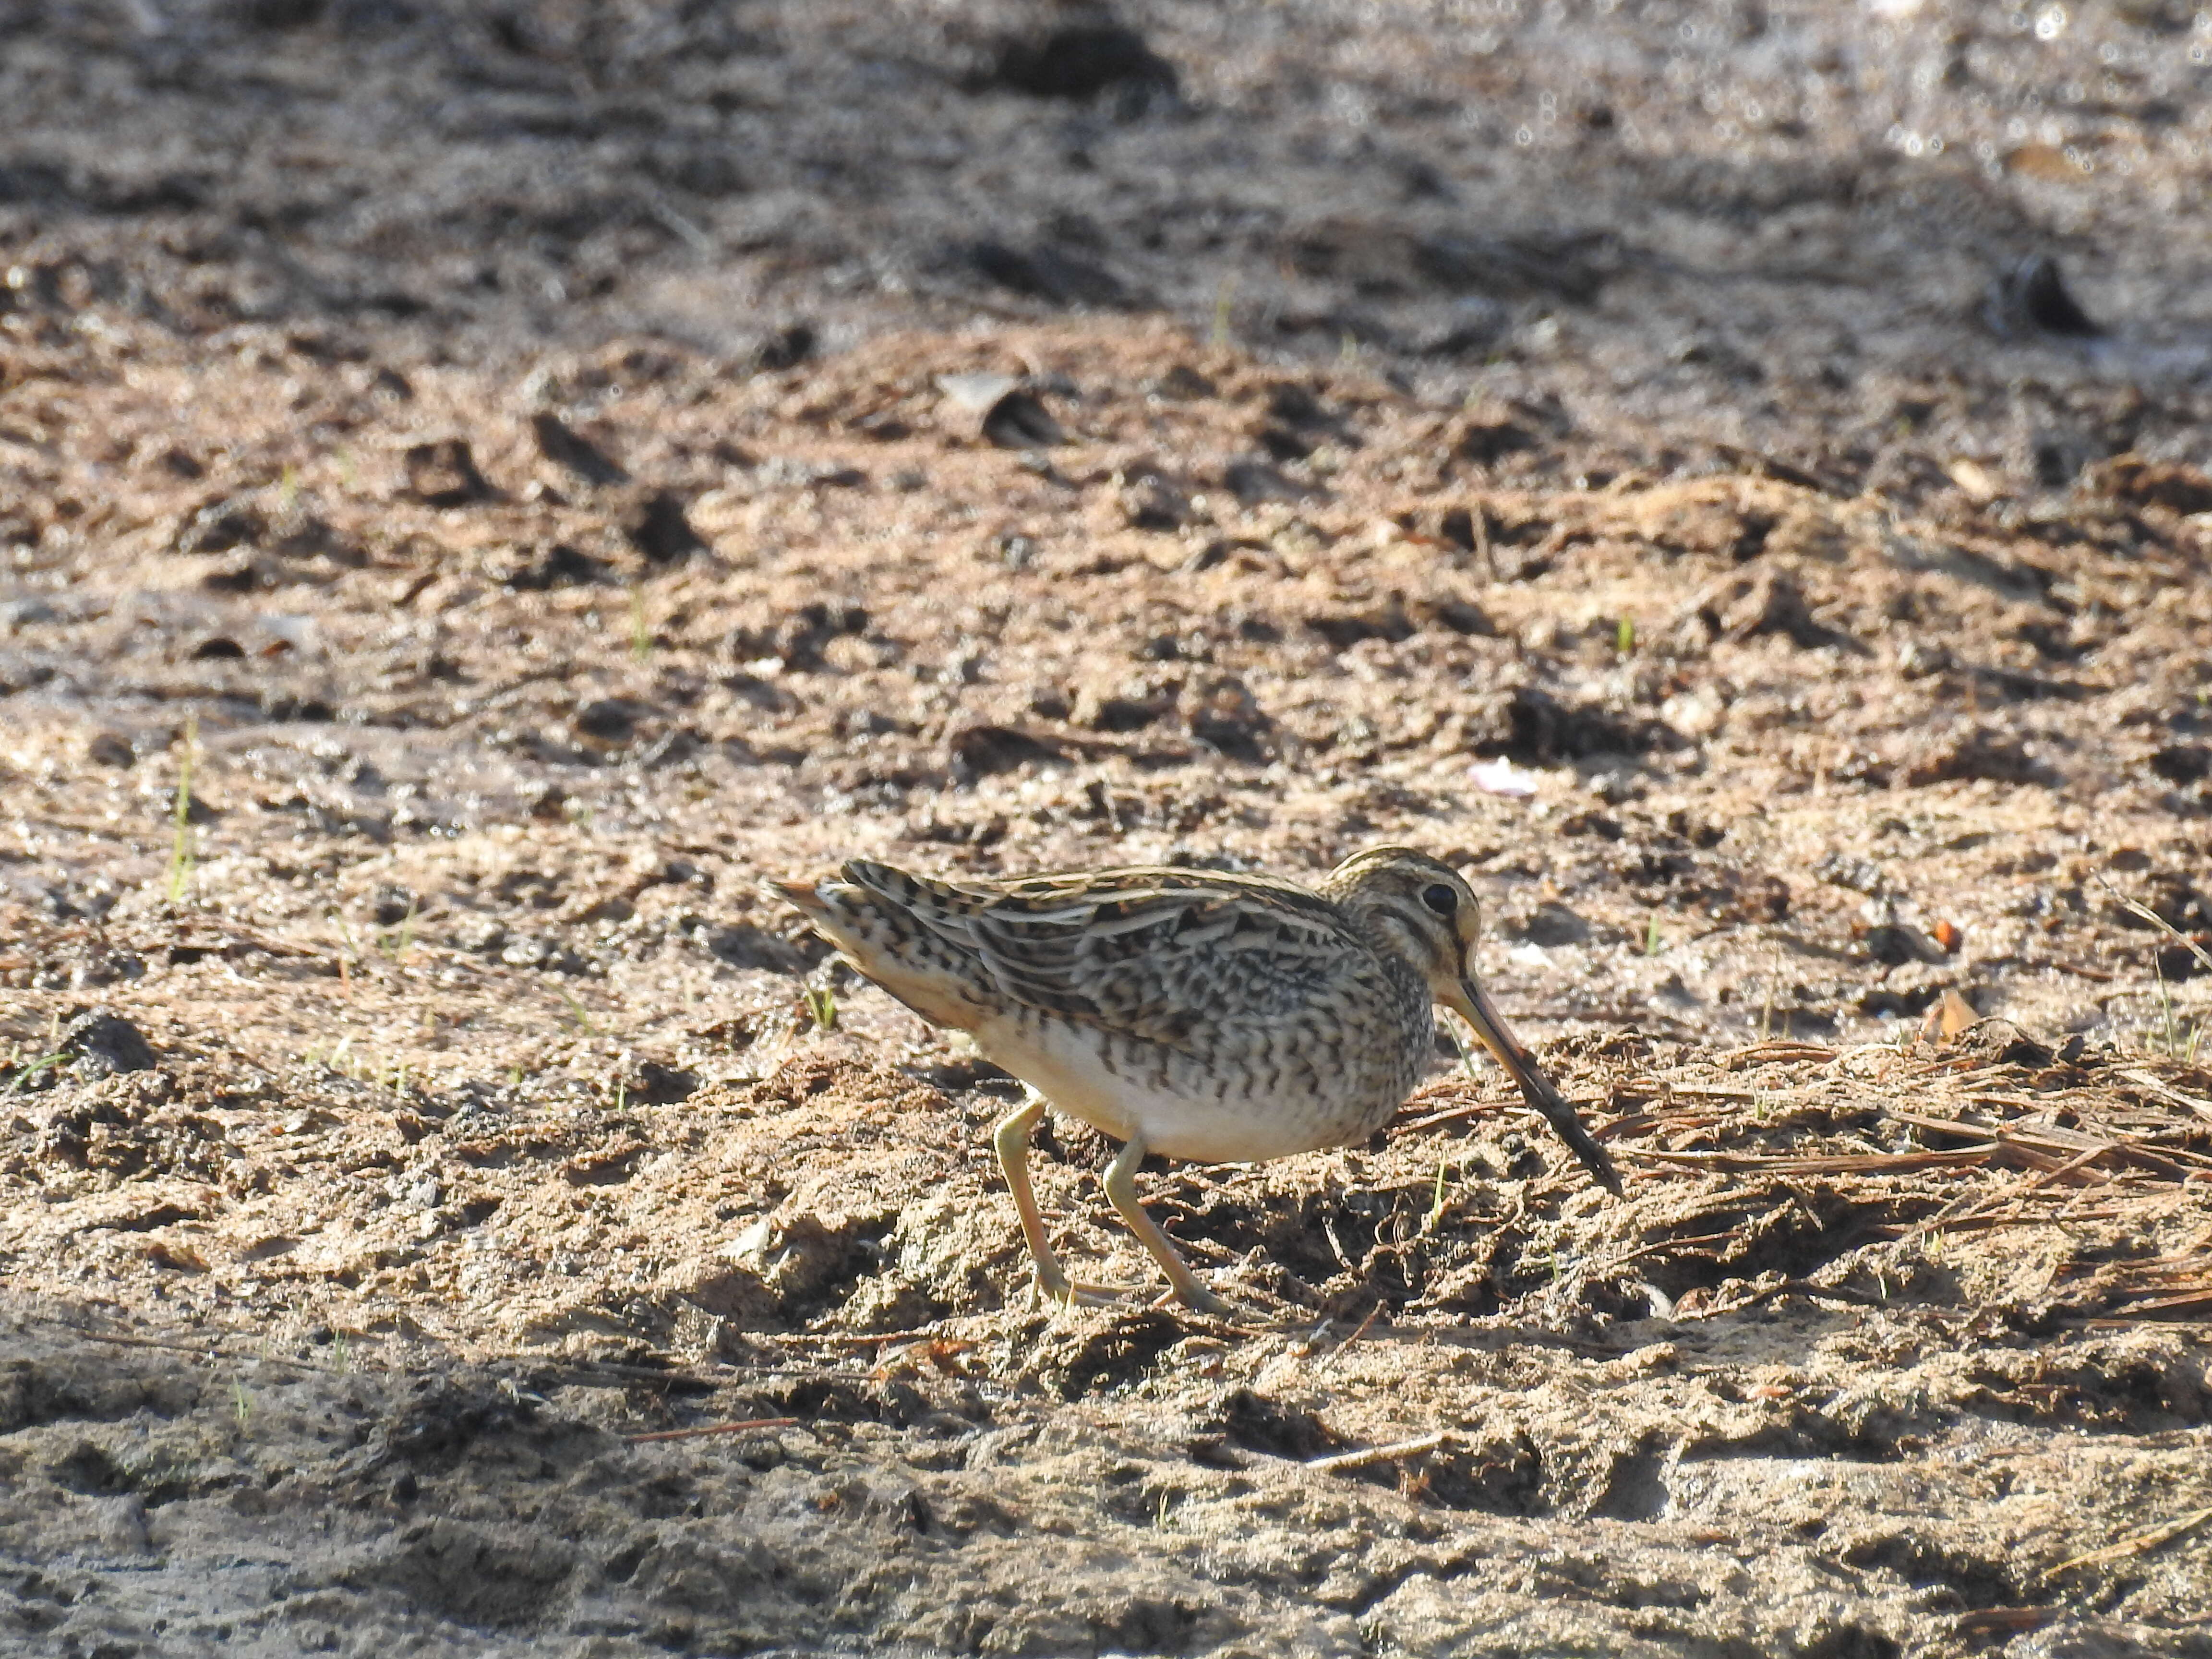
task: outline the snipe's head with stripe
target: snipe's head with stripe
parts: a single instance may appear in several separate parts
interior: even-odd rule
[[[1336,866],[1318,890],[1411,963],[1425,978],[1434,1000],[1462,1015],[1510,1074],[1527,1100],[1548,1120],[1595,1176],[1616,1194],[1621,1188],[1610,1160],[1510,1030],[1477,979],[1474,953],[1480,935],[1480,902],[1469,884],[1448,865],[1409,848],[1386,846],[1363,850]]]

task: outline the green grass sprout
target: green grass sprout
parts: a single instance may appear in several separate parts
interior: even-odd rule
[[[167,875],[167,899],[172,905],[181,902],[191,884],[196,864],[196,836],[191,819],[194,763],[198,741],[197,715],[186,717],[173,807],[173,836]]]
[[[596,1037],[602,1034],[580,1002],[564,988],[556,988],[558,994],[566,1004],[575,1024],[585,1035]]]
[[[380,936],[379,945],[383,953],[395,963],[401,960],[413,943],[416,930],[419,901],[411,896],[400,923],[391,931]]]

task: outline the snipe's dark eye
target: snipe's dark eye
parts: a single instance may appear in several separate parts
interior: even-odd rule
[[[1455,915],[1457,903],[1457,896],[1450,887],[1441,883],[1431,884],[1421,894],[1422,902],[1440,917],[1449,918]]]

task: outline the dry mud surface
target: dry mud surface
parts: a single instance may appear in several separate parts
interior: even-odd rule
[[[1111,26],[1075,9],[87,0],[0,20],[0,1649],[29,1654],[1434,1654],[2203,1656],[2212,1653],[2212,289],[2204,284],[2212,17],[2182,4],[1132,6]],[[1108,1145],[1065,1124],[1040,1143],[1039,1192],[1073,1261],[1137,1292],[1106,1309],[1039,1307],[988,1138],[1016,1087],[835,963],[755,883],[860,854],[951,874],[1170,859],[1308,876],[1386,840],[1462,865],[1487,900],[1486,982],[1623,1164],[1626,1198],[1596,1193],[1488,1067],[1437,1071],[1375,1145],[1253,1168],[1154,1167],[1146,1197],[1239,1319],[1150,1306],[1153,1272],[1098,1190]]]

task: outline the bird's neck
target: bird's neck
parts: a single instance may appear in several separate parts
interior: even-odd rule
[[[1433,994],[1424,975],[1413,961],[1399,924],[1390,920],[1380,907],[1353,905],[1346,908],[1352,921],[1376,957],[1395,1004],[1398,1004],[1411,1021],[1417,1009],[1419,1020],[1430,1027],[1429,1039],[1433,1036]]]

